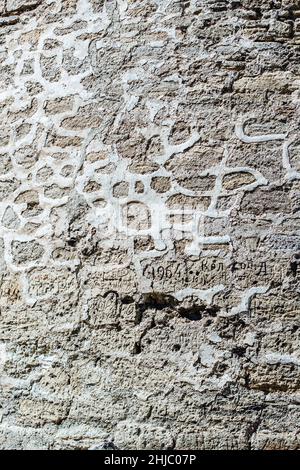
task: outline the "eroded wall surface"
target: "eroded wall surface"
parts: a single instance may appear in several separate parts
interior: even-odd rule
[[[300,187],[299,92],[300,2],[291,0],[183,0],[1,0],[0,5],[0,291],[0,369],[1,377],[0,448],[5,449],[81,449],[113,447],[124,449],[299,449],[299,375]]]

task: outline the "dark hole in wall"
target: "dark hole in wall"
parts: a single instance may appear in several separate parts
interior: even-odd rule
[[[170,295],[165,295],[167,294],[152,292],[154,293],[145,294],[144,298],[143,296],[143,301],[138,304],[138,305],[140,312],[143,312],[148,309],[162,310],[166,308],[173,308],[177,306],[178,302],[175,298]]]

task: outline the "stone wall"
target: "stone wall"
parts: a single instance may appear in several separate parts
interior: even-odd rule
[[[299,373],[300,201],[299,75],[300,57],[300,1],[286,0],[0,0],[0,291],[0,449],[87,449],[113,447],[124,449],[294,449],[300,447]]]

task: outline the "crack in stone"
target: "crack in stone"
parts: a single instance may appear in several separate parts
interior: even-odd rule
[[[8,3],[9,0],[5,0],[4,6],[2,12],[0,12],[0,18],[12,17],[20,15],[24,13],[25,13],[36,10],[42,3],[42,0],[37,0],[31,3],[22,3],[18,6],[15,6],[14,4],[10,7]]]

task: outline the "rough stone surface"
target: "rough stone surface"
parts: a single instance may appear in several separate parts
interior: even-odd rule
[[[292,0],[9,0],[0,2],[0,280],[0,449],[85,449],[115,447],[122,449],[300,449],[299,302],[300,278],[300,145],[299,126],[300,2]]]

